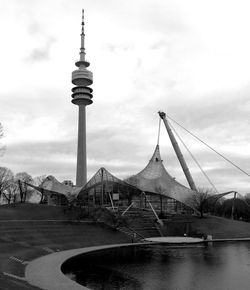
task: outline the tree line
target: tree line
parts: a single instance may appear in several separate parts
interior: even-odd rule
[[[0,201],[5,200],[8,204],[13,203],[18,201],[21,202],[25,202],[31,193],[32,195],[32,190],[29,189],[26,183],[34,184],[35,185],[40,186],[46,177],[45,175],[38,176],[34,178],[26,172],[20,172],[15,174],[8,168],[4,167],[0,167]],[[6,147],[0,142],[0,157],[5,153]],[[0,141],[4,136],[4,132],[2,123],[0,123]],[[43,195],[39,192],[37,193],[41,195],[40,202],[44,201],[43,200]]]
[[[234,198],[228,198],[223,196],[219,198],[216,194],[212,193],[210,189],[199,189],[198,192],[193,194],[192,199],[194,206],[200,213],[201,218],[206,214],[216,215],[239,220],[250,221],[250,193],[245,194],[244,196],[237,194],[238,197]]]
[[[20,172],[15,174],[8,168],[4,167],[0,167],[0,198],[1,200],[5,200],[8,204],[16,202],[20,202],[22,203],[26,202],[27,199],[29,199],[33,191],[33,190],[28,188],[27,183],[33,184],[39,186],[40,186],[43,181],[46,177],[45,175],[38,176],[33,178],[31,175],[26,172]],[[38,194],[40,194],[40,202],[42,202],[43,198],[42,194],[37,191]]]

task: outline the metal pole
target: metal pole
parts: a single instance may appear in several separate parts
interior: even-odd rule
[[[121,216],[125,215],[126,212],[133,206],[134,202],[132,202],[123,212],[121,215],[123,215]]]
[[[191,189],[197,191],[197,189],[194,182],[187,165],[183,156],[180,149],[178,144],[170,127],[166,118],[166,114],[163,112],[158,112],[160,117],[163,121],[167,131],[173,147],[180,163],[187,180]]]
[[[156,218],[158,223],[162,225],[163,225],[163,223],[159,218],[156,212],[151,203],[148,199],[145,193],[143,194],[145,194],[145,198],[148,203],[150,207],[153,212],[153,214],[154,214]]]
[[[110,193],[109,192],[109,196],[111,203],[111,205],[114,212],[115,210],[113,200]]]
[[[163,212],[163,208],[162,199],[162,195],[160,195],[160,208],[161,214]]]
[[[95,206],[96,202],[96,187],[94,187],[93,201],[93,206]]]
[[[101,168],[101,204],[103,205],[104,200],[103,193],[103,168]]]
[[[232,205],[231,219],[234,219],[235,208],[235,204],[236,196],[237,192],[234,192],[234,195]]]

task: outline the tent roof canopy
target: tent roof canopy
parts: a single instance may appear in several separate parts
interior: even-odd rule
[[[140,194],[141,190],[134,186],[118,178],[113,175],[106,169],[102,167],[92,176],[92,177],[86,184],[86,185],[82,187],[77,197],[81,197],[85,195],[92,189],[105,184],[105,186],[110,188],[110,189],[116,186],[118,186],[120,191],[128,192],[136,194]]]
[[[150,192],[163,195],[174,199],[181,202],[189,207],[194,208],[190,198],[196,193],[191,189],[186,187],[175,180],[167,171],[163,165],[162,159],[160,153],[159,145],[157,145],[153,154],[149,162],[145,168],[137,174],[125,181],[137,187],[141,190],[146,192]]]

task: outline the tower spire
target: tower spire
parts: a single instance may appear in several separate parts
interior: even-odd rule
[[[80,61],[85,61],[85,41],[84,26],[84,9],[82,9],[82,21],[81,26],[82,24],[81,37],[81,41],[80,56]]]
[[[84,24],[85,26],[84,19],[84,9],[82,9],[82,14],[81,31],[81,35],[80,33],[81,38],[81,42],[80,53],[80,57],[79,61],[77,61],[76,60],[75,65],[80,68],[81,67],[85,68],[89,66],[90,64],[85,58],[86,53],[85,52],[85,41]]]

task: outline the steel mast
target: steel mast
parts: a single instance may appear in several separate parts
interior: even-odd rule
[[[172,131],[170,127],[165,113],[159,111],[158,113],[160,117],[163,121],[169,136],[171,142],[176,154],[184,173],[191,189],[197,191],[197,189],[190,172],[185,160],[183,156],[179,146]]]

